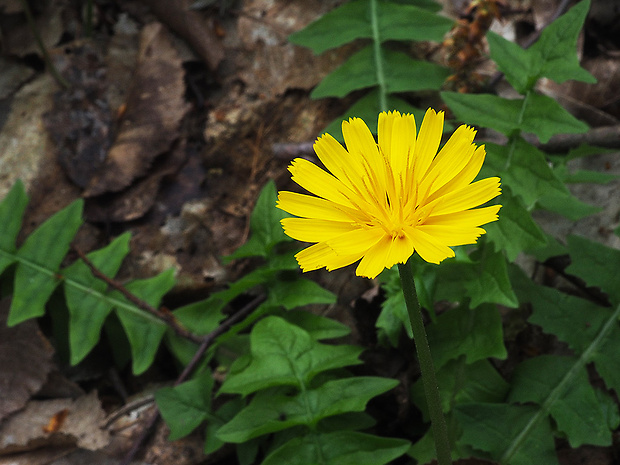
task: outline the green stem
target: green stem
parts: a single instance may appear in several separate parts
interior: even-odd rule
[[[377,6],[377,0],[370,0],[371,25],[373,36],[373,42],[374,58],[376,70],[376,75],[378,87],[379,103],[380,111],[388,111],[389,109],[387,103],[387,92],[385,75],[383,67],[383,59],[381,45],[381,40],[379,30]]]
[[[417,296],[410,259],[406,264],[398,264],[403,292],[414,337],[414,341],[420,365],[423,385],[431,421],[431,426],[436,448],[438,465],[452,465],[451,450],[447,428],[442,409],[441,400],[430,350],[428,343],[420,306]]]

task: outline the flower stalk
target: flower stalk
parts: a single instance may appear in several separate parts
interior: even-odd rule
[[[421,309],[417,295],[412,269],[411,258],[405,264],[399,263],[398,267],[403,291],[420,366],[423,385],[431,422],[431,426],[437,454],[438,465],[452,465],[451,450],[446,423],[443,414],[440,395],[436,378],[434,366],[423,321]]]

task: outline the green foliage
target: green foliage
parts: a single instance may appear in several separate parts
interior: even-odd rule
[[[435,13],[439,10],[437,3],[428,1],[412,2],[408,3],[384,0],[353,0],[326,14],[302,30],[289,36],[291,42],[311,49],[318,54],[335,47],[343,45],[356,39],[369,39],[370,43],[352,56],[323,80],[312,92],[312,98],[343,97],[356,90],[375,88],[325,130],[341,141],[340,121],[351,116],[360,117],[370,124],[374,124],[378,113],[384,110],[395,109],[421,114],[403,100],[390,94],[423,90],[439,90],[450,73],[448,69],[433,63],[416,60],[404,53],[392,49],[386,41],[441,41],[452,25],[452,21]]]

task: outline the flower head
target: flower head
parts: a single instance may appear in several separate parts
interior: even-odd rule
[[[436,263],[454,255],[453,246],[475,243],[485,231],[479,226],[496,220],[500,205],[475,208],[500,195],[500,178],[494,177],[472,182],[479,172],[485,157],[484,146],[477,147],[473,142],[476,131],[467,125],[460,126],[438,153],[443,127],[443,113],[428,109],[417,135],[414,116],[393,111],[379,114],[377,143],[364,121],[356,117],[343,122],[342,128],[346,149],[328,133],[315,141],[314,149],[327,171],[304,159],[296,158],[289,167],[293,180],[315,196],[285,191],[279,191],[277,207],[299,218],[283,218],[282,223],[285,233],[296,240],[315,243],[296,254],[296,258],[303,272],[325,267],[330,271],[361,260],[356,271],[357,275],[372,278],[397,263],[405,263],[415,251],[427,262]]]

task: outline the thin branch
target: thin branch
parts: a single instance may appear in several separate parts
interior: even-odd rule
[[[78,255],[88,267],[95,277],[103,281],[111,287],[118,291],[128,300],[137,307],[162,321],[167,325],[179,336],[195,343],[199,344],[203,341],[203,337],[192,333],[180,325],[175,318],[173,314],[167,311],[160,311],[134,295],[122,284],[109,277],[100,271],[81,250],[74,248]]]

